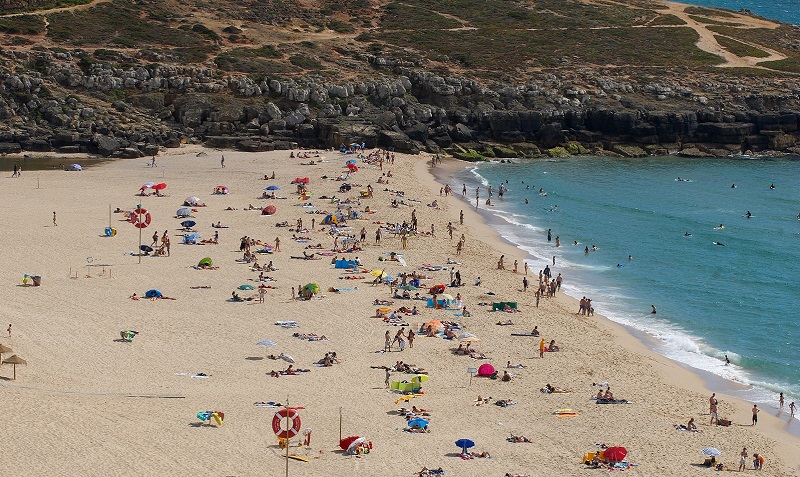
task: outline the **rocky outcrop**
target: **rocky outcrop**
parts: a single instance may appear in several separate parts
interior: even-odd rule
[[[0,53],[0,58],[21,67],[0,70],[0,153],[31,151],[87,152],[116,157],[135,157],[156,152],[160,147],[178,147],[182,140],[206,141],[209,145],[259,151],[296,147],[335,147],[355,141],[403,152],[436,151],[458,144],[469,144],[468,151],[481,149],[495,158],[497,145],[513,145],[518,154],[556,148],[633,156],[685,150],[687,155],[720,155],[746,151],[794,151],[800,138],[800,84],[786,80],[778,87],[758,78],[748,85],[721,78],[688,84],[666,77],[659,83],[637,83],[625,77],[597,75],[595,71],[549,74],[522,84],[486,86],[467,78],[437,75],[367,58],[377,69],[374,78],[337,83],[317,78],[289,79],[221,75],[209,68],[163,64],[122,68],[95,63],[87,67],[79,62],[85,53],[19,52],[11,50]],[[46,71],[27,69],[24,65],[46,65]]]

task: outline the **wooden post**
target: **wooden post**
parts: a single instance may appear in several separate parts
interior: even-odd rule
[[[139,228],[139,241],[138,264],[141,264],[142,251],[141,247],[142,243],[142,228],[138,226],[141,222],[141,204],[137,204],[138,216],[138,222],[137,227]]]
[[[340,407],[339,410],[339,439],[341,443],[342,437],[342,407]]]
[[[285,462],[286,460],[285,469],[285,476],[288,477],[289,473],[289,449],[291,437],[287,433],[286,446]],[[286,407],[287,411],[286,416],[286,429],[291,429],[291,425],[289,421],[289,401],[287,395],[287,403]]]

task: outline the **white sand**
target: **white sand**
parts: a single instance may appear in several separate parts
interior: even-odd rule
[[[220,151],[196,158],[197,147],[172,151],[181,155],[159,158],[156,170],[145,166],[146,159],[117,161],[81,172],[24,171],[21,179],[6,177],[0,196],[5,206],[1,219],[5,266],[0,273],[6,321],[13,323],[13,336],[0,339],[30,364],[17,367],[17,381],[0,380],[4,405],[3,466],[8,475],[265,475],[283,475],[284,462],[271,428],[273,410],[254,407],[256,401],[286,401],[302,407],[303,428],[313,428],[311,447],[291,450],[311,462],[290,462],[291,475],[410,475],[424,466],[445,468],[448,475],[471,476],[513,473],[571,475],[603,471],[584,470],[579,458],[597,442],[628,447],[634,475],[697,475],[703,446],[723,449],[722,461],[735,469],[742,445],[767,457],[766,475],[797,475],[800,470],[796,453],[798,439],[785,432],[786,421],[762,412],[756,429],[749,426],[749,404],[720,395],[720,414],[735,421],[727,428],[708,425],[708,395],[700,379],[674,363],[651,353],[636,339],[601,317],[576,317],[577,304],[565,297],[546,300],[536,310],[532,293],[521,294],[521,275],[494,270],[499,254],[505,252],[507,267],[523,253],[505,244],[469,209],[452,242],[447,237],[447,221],[457,222],[461,202],[440,197],[424,157],[398,156],[388,188],[406,191],[405,199],[417,199],[420,231],[436,224],[437,238],[410,238],[406,269],[391,261],[387,272],[415,271],[423,262],[444,265],[461,233],[468,235],[458,268],[468,286],[459,289],[473,317],[454,317],[450,311],[426,309],[409,322],[455,319],[483,340],[475,345],[499,369],[509,360],[525,364],[511,383],[467,377],[466,369],[484,363],[449,352],[458,343],[422,336],[406,351],[380,355],[387,326],[374,315],[374,298],[388,298],[388,286],[372,287],[364,280],[340,280],[328,257],[317,261],[291,260],[308,244],[293,242],[288,228],[275,228],[275,222],[317,219],[318,228],[323,215],[306,215],[289,182],[295,177],[311,177],[312,202],[320,209],[334,209],[320,195],[338,195],[339,182],[319,179],[338,176],[347,157],[327,151],[324,165],[302,166],[285,151],[256,154],[224,152],[226,168],[220,169]],[[384,371],[369,366],[391,365],[399,359],[428,369],[431,379],[424,387],[426,394],[408,403],[431,410],[431,434],[406,434],[404,418],[391,414],[396,396],[383,389]],[[378,212],[366,222],[353,222],[355,234],[366,225],[369,246],[358,254],[368,269],[383,268],[378,256],[400,248],[400,240],[385,234],[381,246],[374,246],[375,221],[410,221],[411,208],[392,209],[376,168],[362,167],[353,181],[375,186],[375,198],[361,201]],[[261,264],[273,259],[277,290],[268,290],[265,304],[227,302],[233,289],[259,275],[240,262],[239,238],[246,235],[271,243],[280,236],[282,252],[258,257]],[[115,238],[102,237],[110,208],[132,209],[140,202],[152,213],[153,223],[142,234],[147,245],[154,230],[172,237],[171,257],[136,257],[128,254],[138,246],[138,230],[113,213],[111,225],[120,231]],[[187,196],[198,195],[208,206],[195,213],[202,239],[213,237],[212,222],[222,221],[219,245],[181,246],[175,212]],[[340,407],[345,435],[363,435],[373,442],[373,452],[360,458],[338,453]],[[534,338],[510,337],[512,331],[528,331],[535,325],[563,348],[539,360]],[[266,373],[288,365],[263,356],[286,352],[311,373],[273,378]],[[521,314],[490,313],[477,302],[493,300],[483,293],[492,290],[502,299],[519,302]],[[600,406],[588,399],[600,381],[609,381],[616,396],[633,404]],[[490,451],[492,459],[460,460],[454,441],[465,436],[477,442],[474,451]],[[290,287],[319,282],[321,299],[293,303]],[[145,181],[166,182],[168,197],[138,197],[137,190]],[[224,426],[198,426],[197,411],[224,410]],[[477,395],[516,400],[516,407],[472,406]],[[343,363],[325,369],[311,364],[327,351],[336,351]],[[263,186],[277,184],[286,200],[256,200]],[[152,287],[177,300],[129,300],[132,292],[142,295]],[[696,434],[674,431],[673,426],[694,416],[703,432]],[[328,342],[307,342],[289,336],[293,332],[326,334]],[[278,213],[268,218],[243,207],[276,204]],[[544,395],[538,390],[547,383],[573,390],[572,394]],[[24,273],[42,275],[42,287],[20,287]],[[579,410],[580,417],[561,419],[551,414],[557,407]],[[219,270],[191,269],[205,255],[213,258]],[[504,439],[512,432],[530,437],[535,444],[511,444]],[[141,332],[131,343],[114,342],[125,328]],[[311,240],[330,249],[333,240],[317,230]],[[302,327],[288,330],[273,325],[276,320],[297,320]],[[427,284],[449,281],[445,271],[435,272]],[[228,196],[210,195],[218,183],[231,188]],[[324,291],[331,287],[359,287],[339,294]],[[254,344],[266,338],[279,344],[268,349]],[[444,211],[424,206],[436,197]],[[11,377],[11,365],[2,365],[0,376]],[[516,326],[496,326],[495,321],[512,319]],[[212,376],[204,380],[189,377],[199,371]],[[485,286],[470,286],[478,274]],[[58,227],[52,226],[52,212],[57,211]],[[275,170],[276,181],[261,180]],[[395,306],[419,304],[396,301]]]

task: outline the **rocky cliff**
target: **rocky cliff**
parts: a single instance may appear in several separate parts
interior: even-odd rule
[[[370,80],[333,82],[308,75],[292,79],[223,74],[214,68],[160,63],[125,68],[87,61],[86,51],[8,51],[1,53],[5,67],[0,74],[0,154],[27,151],[88,152],[108,156],[131,157],[154,154],[162,147],[178,147],[182,141],[203,141],[215,147],[256,151],[297,147],[335,147],[355,141],[407,152],[448,150],[465,159],[584,152],[630,156],[679,152],[696,156],[769,151],[798,152],[800,109],[800,83],[795,80],[757,79],[741,80],[708,75],[701,80],[683,79],[667,70],[650,81],[632,80],[618,73],[576,68],[514,84],[484,84],[468,78],[435,74],[382,57],[368,56],[363,61],[375,72]]]

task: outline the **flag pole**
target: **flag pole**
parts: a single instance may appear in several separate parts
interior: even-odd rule
[[[285,473],[286,477],[288,477],[289,473],[289,452],[290,438],[287,433],[287,438],[285,443],[286,447],[285,462],[286,460],[285,469]],[[287,409],[286,416],[286,429],[291,429],[289,421],[289,400],[287,394],[286,409]]]

